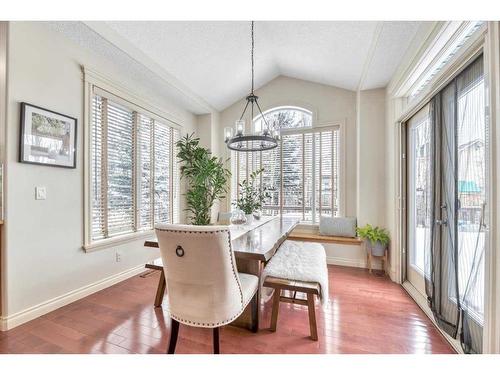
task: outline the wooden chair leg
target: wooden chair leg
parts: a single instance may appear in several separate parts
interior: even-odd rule
[[[368,260],[369,272],[371,275],[372,271],[372,259],[371,250],[368,254]]]
[[[277,323],[279,308],[280,299],[281,293],[281,289],[277,288],[274,291],[271,322],[271,326],[270,331],[275,332],[277,327]]]
[[[315,311],[314,296],[312,293],[308,293],[307,296],[308,309],[309,317],[309,321],[311,337],[312,340],[317,341],[318,339],[316,320]]]
[[[173,319],[171,319],[171,327],[170,340],[168,349],[167,353],[169,354],[173,354],[175,353],[175,349],[178,336],[179,326],[179,322]]]
[[[164,270],[161,270],[161,272],[156,294],[155,299],[154,306],[157,307],[161,307],[165,291],[166,285]]]
[[[215,327],[214,329],[213,327],[213,353],[216,354],[220,354],[219,337],[219,327]]]

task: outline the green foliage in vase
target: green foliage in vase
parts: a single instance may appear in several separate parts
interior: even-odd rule
[[[240,191],[238,199],[236,201],[236,207],[241,210],[246,214],[249,215],[262,208],[262,204],[265,199],[270,197],[270,195],[265,188],[260,189],[256,184],[259,176],[264,170],[264,167],[251,173],[249,178],[242,181],[239,185],[239,189]]]
[[[181,162],[180,173],[181,171],[181,178],[185,179],[187,187],[186,198],[188,217],[192,225],[206,225],[210,224],[210,214],[211,208],[215,201],[225,197],[227,190],[227,182],[231,174],[229,170],[224,167],[223,159],[212,156],[211,152],[199,145],[199,138],[195,138],[193,134],[187,134],[176,143],[178,151],[177,156]]]
[[[377,227],[373,227],[372,225],[368,224],[363,227],[357,227],[357,235],[361,238],[368,240],[373,244],[377,242],[381,243],[383,246],[387,246],[390,242],[390,238],[388,233],[386,229]]]

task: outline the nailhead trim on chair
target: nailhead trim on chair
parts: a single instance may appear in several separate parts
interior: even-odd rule
[[[188,320],[180,318],[170,312],[170,316],[175,320],[179,321],[179,322],[195,326],[208,327],[212,327],[225,325],[230,323],[240,316],[250,301],[251,299],[247,302],[247,303],[243,305],[241,309],[232,317],[226,320],[220,322],[214,323],[201,323]]]
[[[235,266],[233,262],[233,256],[231,240],[231,235],[230,231],[226,231],[228,232],[228,241],[230,252],[230,257],[233,274],[237,282],[239,289],[241,301],[242,306],[244,302],[243,299],[243,295],[239,278],[237,275],[237,271]]]
[[[186,323],[191,325],[211,327],[224,325],[229,323],[236,319],[244,310],[250,301],[251,299],[244,305],[243,294],[241,286],[233,260],[233,256],[231,238],[231,234],[229,230],[225,229],[213,231],[193,231],[181,230],[165,229],[155,228],[156,230],[168,232],[181,233],[200,234],[204,234],[227,233],[228,235],[229,252],[231,263],[233,275],[234,276],[238,286],[240,294],[242,308],[240,310],[237,314],[230,318],[221,322],[213,323],[202,323],[186,320],[178,317],[170,313],[171,317],[179,322]]]

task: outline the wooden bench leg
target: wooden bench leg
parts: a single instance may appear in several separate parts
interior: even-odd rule
[[[277,288],[274,291],[271,322],[271,326],[270,331],[275,332],[277,327],[277,323],[279,308],[280,299],[281,293],[281,289]]]
[[[161,307],[165,291],[166,285],[164,270],[161,270],[161,272],[156,294],[155,299],[154,306],[157,307]]]
[[[314,295],[311,293],[307,293],[308,312],[309,314],[309,322],[311,335],[311,339],[315,341],[319,340],[318,339],[317,328],[315,312]]]

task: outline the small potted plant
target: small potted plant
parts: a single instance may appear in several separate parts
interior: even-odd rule
[[[253,216],[255,212],[261,210],[264,199],[268,198],[270,196],[265,188],[259,188],[256,184],[259,175],[264,171],[264,167],[251,173],[248,179],[243,180],[239,185],[239,189],[240,191],[239,196],[235,203],[236,207],[244,212],[247,218],[247,224],[253,223]]]
[[[386,229],[377,227],[376,228],[369,224],[357,228],[357,235],[366,241],[369,248],[373,256],[383,256],[388,245],[390,241],[389,235]]]

